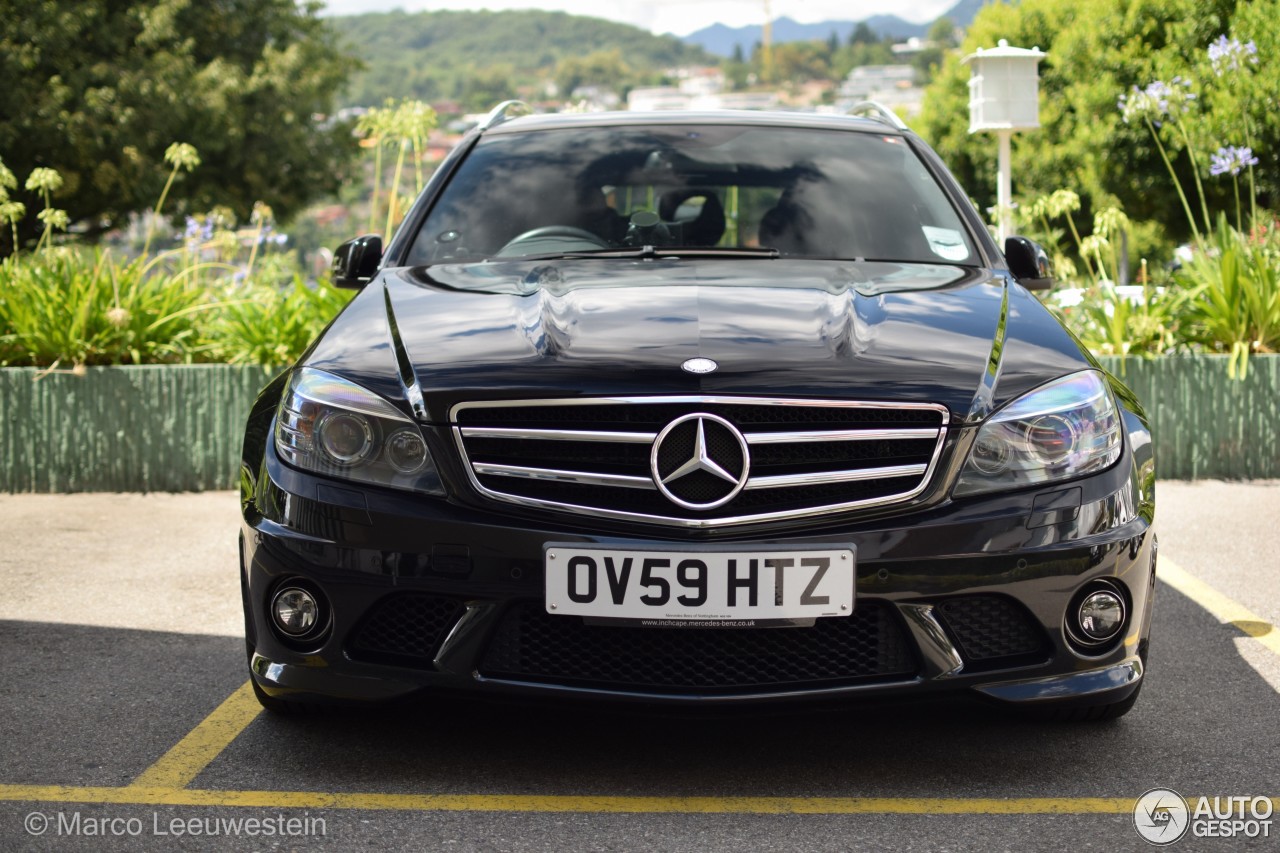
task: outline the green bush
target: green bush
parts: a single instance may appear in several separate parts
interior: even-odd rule
[[[253,284],[243,289],[244,299],[228,301],[223,309],[216,314],[210,330],[214,360],[237,364],[283,365],[295,361],[317,335],[351,298],[351,292],[337,289],[325,282],[310,287],[300,275],[294,275],[290,284],[284,286]]]
[[[119,263],[104,252],[86,254],[60,248],[31,257],[7,258],[0,265],[0,358],[8,365],[86,365],[190,362],[196,360],[204,347],[198,328],[200,314],[213,308],[205,291],[192,285],[188,276],[168,277],[148,275],[142,259]]]
[[[1187,289],[1187,317],[1190,326],[1188,339],[1210,351],[1230,353],[1229,374],[1242,376],[1247,372],[1248,355],[1280,351],[1280,244],[1273,228],[1246,235],[1229,226],[1224,214],[1219,216],[1216,230],[1208,235],[1206,250],[1196,252],[1190,263],[1179,272],[1178,279]]]
[[[219,361],[281,365],[293,361],[351,297],[323,281],[310,286],[295,273],[282,274],[279,261],[260,264],[251,278],[241,278],[229,264],[183,263],[176,269],[165,269],[166,256],[151,260],[118,261],[106,252],[85,253],[62,248],[0,261],[0,366],[46,366],[185,363]]]

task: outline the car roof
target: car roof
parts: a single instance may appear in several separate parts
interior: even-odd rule
[[[739,125],[862,131],[880,134],[902,135],[902,131],[880,120],[844,115],[777,111],[733,110],[717,110],[695,111],[672,110],[668,111],[624,111],[577,113],[555,113],[526,115],[503,120],[484,131],[487,135],[579,127],[597,127],[709,125]]]

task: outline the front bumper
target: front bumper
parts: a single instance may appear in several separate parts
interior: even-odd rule
[[[856,610],[881,610],[879,642],[894,632],[897,653],[872,649],[867,668],[824,671],[818,677],[758,676],[752,669],[738,683],[698,682],[689,666],[672,676],[628,681],[624,675],[600,674],[601,657],[616,652],[586,649],[590,638],[566,639],[531,665],[523,648],[494,652],[501,643],[511,644],[510,619],[574,620],[543,614],[543,547],[547,541],[620,548],[709,539],[666,530],[594,529],[575,519],[523,518],[437,499],[339,485],[282,466],[269,450],[258,483],[245,494],[242,536],[242,575],[251,675],[270,696],[318,701],[385,702],[428,691],[455,689],[494,695],[559,696],[684,704],[775,702],[845,697],[908,697],[956,691],[1013,704],[1119,702],[1137,689],[1143,674],[1155,569],[1150,499],[1123,465],[1087,480],[1019,495],[949,503],[871,520],[831,521],[801,530],[733,530],[713,540],[720,546],[857,544]],[[1129,621],[1119,641],[1099,655],[1074,651],[1063,629],[1069,601],[1083,585],[1104,577],[1120,584],[1129,600]],[[273,593],[286,578],[312,585],[332,603],[330,628],[307,645],[286,641],[269,626],[268,606]],[[1021,613],[1020,636],[1036,635],[1036,646],[1009,647],[1015,653],[975,655],[975,648],[1000,650],[1001,626],[980,643],[963,635],[952,604],[981,601],[975,612]],[[416,621],[390,641],[382,630],[375,654],[366,640],[372,616],[394,601],[446,602],[429,631]],[[754,644],[734,660],[759,659],[762,640],[749,638]],[[569,659],[594,656],[590,666]],[[766,632],[813,631],[790,627]],[[776,636],[783,646],[796,638]]]

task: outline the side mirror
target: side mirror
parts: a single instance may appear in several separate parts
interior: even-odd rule
[[[1041,246],[1029,239],[1017,236],[1006,238],[1004,250],[1009,269],[1017,281],[1029,290],[1048,290],[1055,284],[1050,262],[1046,252]]]
[[[376,274],[382,258],[383,248],[381,235],[369,234],[348,241],[340,245],[334,253],[331,271],[331,281],[334,287],[357,290],[363,288]]]

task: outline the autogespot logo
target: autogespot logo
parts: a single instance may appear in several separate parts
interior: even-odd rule
[[[1142,795],[1134,806],[1134,826],[1143,839],[1155,845],[1162,846],[1174,843],[1182,838],[1186,833],[1190,823],[1190,810],[1184,798],[1173,790],[1162,788],[1155,788]]]

